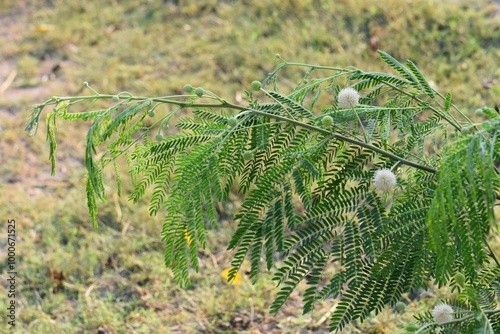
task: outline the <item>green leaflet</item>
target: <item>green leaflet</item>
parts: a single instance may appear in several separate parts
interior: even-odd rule
[[[348,78],[351,80],[363,79],[367,79],[375,84],[376,83],[387,83],[391,84],[404,86],[405,85],[410,85],[413,83],[408,80],[394,75],[382,73],[374,72],[361,72],[353,74]]]
[[[285,113],[289,113],[295,117],[314,118],[314,114],[306,108],[300,104],[285,96],[279,93],[273,91],[269,91],[268,94],[274,99],[282,106],[286,108]]]
[[[437,282],[443,284],[451,274],[456,261],[464,261],[469,277],[476,277],[477,273],[475,268],[483,265],[487,257],[485,243],[491,227],[496,225],[493,209],[495,198],[495,191],[498,187],[500,181],[495,169],[493,161],[497,146],[490,138],[496,139],[496,133],[486,138],[482,132],[473,135],[464,137],[449,146],[445,152],[438,177],[439,183],[428,216],[428,222],[433,245],[438,255],[437,270]]]
[[[410,60],[406,60],[406,64],[409,68],[417,80],[424,91],[429,97],[434,98],[435,96],[434,90],[431,88],[429,84],[415,64]]]
[[[445,98],[444,109],[445,111],[449,111],[452,101],[452,97],[451,93],[447,93]]]
[[[111,112],[116,111],[116,108],[111,108],[109,109],[105,109],[90,111],[83,112],[69,113],[65,109],[63,113],[58,113],[58,117],[62,119],[69,120],[79,120],[77,119],[88,120],[93,119],[97,117],[103,116],[103,115]]]
[[[378,53],[383,60],[394,69],[402,75],[406,79],[410,82],[411,82],[411,85],[418,89],[419,87],[418,81],[415,78],[407,68],[406,68],[398,61],[390,55],[384,51],[378,50]]]
[[[51,113],[48,113],[46,121],[47,125],[47,135],[46,139],[49,143],[50,151],[49,155],[49,159],[51,162],[51,175],[54,176],[56,171],[56,156],[55,156],[57,148],[57,144],[55,136],[55,132],[57,128],[56,120],[57,118],[56,114],[53,112],[49,112]]]
[[[113,119],[111,123],[103,130],[101,137],[103,141],[110,137],[117,129],[119,126],[123,126],[127,124],[135,115],[144,110],[150,108],[152,101],[147,99],[144,103],[135,103],[130,106],[124,110],[117,116]]]

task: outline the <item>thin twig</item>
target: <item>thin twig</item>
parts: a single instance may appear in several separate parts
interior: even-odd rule
[[[330,135],[337,139],[354,145],[363,147],[378,153],[389,158],[399,161],[403,164],[432,173],[437,173],[436,169],[405,159],[397,155],[370,144],[322,128],[293,119],[264,112],[224,101],[223,103],[196,103],[179,101],[168,98],[128,97],[123,98],[130,101],[139,101],[150,100],[154,102],[176,105],[182,108],[217,108],[238,110],[290,123],[309,130],[325,134]],[[104,94],[97,94],[97,95],[73,97],[54,97],[47,101],[41,106],[46,106],[64,101],[98,99],[112,99],[114,95]]]
[[[490,254],[490,255],[496,263],[499,268],[500,268],[500,262],[493,251],[491,247],[487,241],[485,241],[486,244],[489,250]]]

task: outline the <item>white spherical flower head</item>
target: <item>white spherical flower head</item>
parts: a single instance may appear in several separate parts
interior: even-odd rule
[[[439,304],[434,307],[432,311],[432,314],[434,321],[440,325],[447,322],[451,321],[454,319],[453,310],[451,306],[447,304]]]
[[[381,169],[376,171],[374,175],[373,182],[377,191],[387,191],[393,189],[396,185],[396,177],[394,173],[388,169]]]
[[[355,108],[359,103],[360,94],[354,89],[352,88],[343,88],[339,93],[337,97],[339,105],[343,108],[346,109]]]

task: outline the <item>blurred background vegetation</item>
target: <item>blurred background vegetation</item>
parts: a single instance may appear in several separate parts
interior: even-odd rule
[[[274,56],[277,52],[286,60],[336,66],[354,65],[365,70],[384,71],[390,70],[375,54],[381,48],[400,60],[412,59],[438,90],[452,93],[456,103],[472,115],[476,108],[500,103],[500,7],[496,1],[478,0],[435,1],[431,0],[263,0],[259,1],[201,0],[98,0],[1,0],[0,5],[0,209],[1,220],[15,219],[17,223],[18,296],[16,333],[326,333],[333,299],[320,304],[312,314],[301,316],[300,290],[293,295],[277,316],[269,316],[268,309],[276,290],[268,274],[252,287],[243,267],[241,284],[228,285],[220,274],[229,265],[230,255],[223,252],[236,225],[230,219],[240,203],[236,192],[229,202],[221,204],[221,224],[209,232],[209,249],[203,250],[200,273],[193,273],[193,287],[189,290],[178,289],[163,262],[163,246],[160,240],[162,217],[149,217],[146,202],[135,206],[113,194],[116,188],[109,182],[109,201],[101,204],[99,229],[93,229],[87,213],[84,180],[84,137],[88,124],[61,124],[58,134],[59,145],[57,175],[52,178],[43,129],[32,139],[23,132],[29,106],[53,96],[86,93],[81,83],[86,80],[101,93],[117,93],[125,90],[137,95],[159,96],[181,93],[184,83],[202,86],[231,101],[244,104],[243,89],[249,89],[252,80],[262,80],[279,62]],[[430,285],[428,292],[404,299],[411,306],[401,314],[389,308],[362,324],[355,324],[343,333],[398,333],[417,311],[429,309],[444,292]],[[0,309],[6,309],[6,281],[0,282]],[[0,258],[5,259],[6,224],[3,227]],[[284,87],[293,87],[293,73],[281,80]],[[0,261],[0,270],[5,274],[7,261]],[[125,181],[125,191],[131,186]]]

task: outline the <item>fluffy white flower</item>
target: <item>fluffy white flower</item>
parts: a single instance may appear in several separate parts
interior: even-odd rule
[[[440,325],[446,322],[451,321],[454,319],[453,310],[451,306],[447,304],[439,304],[434,307],[432,311],[432,314],[434,321]]]
[[[396,185],[396,177],[394,173],[388,169],[381,169],[376,171],[373,178],[373,182],[377,191],[387,191],[393,189]]]
[[[337,97],[338,102],[341,107],[345,109],[352,108],[356,107],[359,103],[360,94],[354,89],[352,88],[343,88],[339,93]]]

